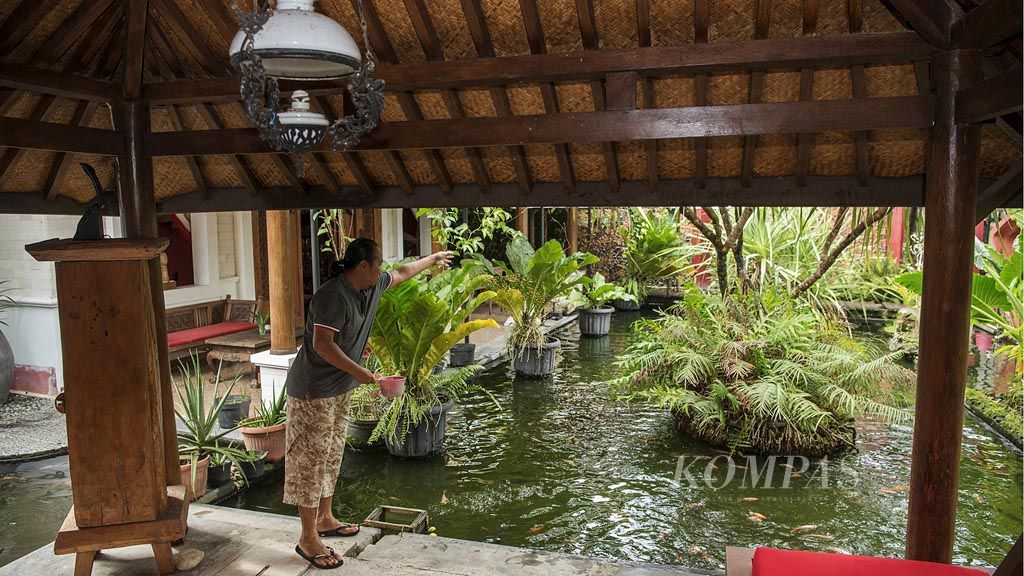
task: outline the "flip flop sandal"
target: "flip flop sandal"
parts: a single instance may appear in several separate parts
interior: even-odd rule
[[[330,553],[327,554],[309,555],[302,550],[299,545],[295,545],[295,552],[312,566],[318,569],[334,569],[342,566],[344,562],[342,558],[338,557],[333,549],[329,547]],[[327,558],[332,558],[338,561],[336,564],[330,565],[320,565],[315,561],[325,559]]]
[[[358,534],[360,530],[359,526],[343,522],[340,526],[334,529],[326,531],[318,531],[318,535],[321,537],[332,537],[336,536],[343,537],[349,537]],[[356,527],[356,531],[351,533],[343,533],[342,530],[352,527]]]

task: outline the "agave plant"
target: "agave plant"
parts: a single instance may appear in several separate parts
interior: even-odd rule
[[[637,302],[642,302],[646,299],[648,287],[651,282],[677,277],[688,268],[690,256],[694,255],[694,250],[679,231],[679,210],[649,211],[638,209],[629,209],[631,226],[621,231],[625,244],[626,265],[624,270],[623,285],[628,293],[632,295]]]
[[[541,322],[546,307],[557,298],[567,295],[575,288],[592,280],[582,274],[581,268],[598,261],[597,257],[585,252],[566,255],[558,241],[551,240],[535,251],[525,237],[517,234],[506,248],[508,264],[500,263],[504,274],[494,277],[492,282],[496,293],[494,300],[509,313],[515,325],[508,339],[508,345],[513,357],[519,357],[527,346],[540,346],[543,342]]]
[[[206,400],[204,383],[198,354],[193,353],[190,358],[190,362],[179,361],[182,382],[175,387],[180,407],[174,411],[184,426],[186,431],[177,435],[179,451],[182,458],[190,460],[192,471],[192,484],[195,482],[196,463],[206,455],[219,455],[238,467],[238,462],[244,459],[244,451],[234,447],[220,444],[220,440],[232,429],[218,431],[218,413],[239,379],[238,375],[227,384],[225,392],[221,393],[221,368],[219,364],[214,381],[214,400],[209,406]]]
[[[587,309],[597,309],[614,300],[635,301],[635,297],[617,284],[607,282],[602,274],[596,272],[591,278],[590,282],[581,284],[575,287],[568,297],[568,301],[571,306]]]
[[[488,327],[497,328],[498,324],[493,319],[465,321],[465,308],[453,310],[451,302],[439,299],[435,294],[424,293],[419,281],[412,279],[385,292],[381,299],[369,341],[370,346],[380,362],[380,371],[386,374],[400,375],[406,378],[405,392],[392,400],[384,409],[370,440],[375,441],[383,437],[396,437],[402,440],[409,429],[419,424],[432,407],[456,400],[473,387],[469,383],[470,377],[483,368],[478,365],[465,366],[436,375],[433,369],[454,344],[476,331]]]
[[[823,455],[854,443],[853,421],[856,416],[871,414],[895,421],[909,418],[909,413],[881,401],[895,399],[913,380],[913,372],[897,365],[898,353],[883,353],[853,339],[839,322],[807,304],[773,292],[721,297],[690,288],[681,302],[655,320],[640,321],[634,327],[637,339],[618,362],[625,375],[616,382],[624,398],[670,407],[681,429],[714,445],[763,453]]]

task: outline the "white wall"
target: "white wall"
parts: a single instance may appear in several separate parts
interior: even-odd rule
[[[12,347],[16,365],[34,368],[54,368],[58,388],[63,387],[62,372],[62,356],[57,309],[54,263],[50,262],[38,262],[23,249],[25,245],[53,238],[67,238],[74,235],[78,220],[76,216],[0,215],[0,278],[17,306],[7,311],[5,320],[9,326],[1,327]]]
[[[382,249],[384,260],[390,263],[399,261],[404,258],[403,227],[402,209],[381,209],[382,224],[381,228],[382,242]]]
[[[236,260],[234,234],[234,218],[233,213],[216,213],[216,227],[218,238],[219,270],[220,274],[220,278],[231,278],[236,276]]]

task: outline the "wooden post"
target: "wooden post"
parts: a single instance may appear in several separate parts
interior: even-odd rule
[[[143,149],[143,137],[149,130],[149,108],[140,98],[113,103],[116,121],[124,135],[126,154],[118,160],[119,200],[126,239],[149,239],[158,237],[155,200],[153,188],[152,160],[145,155]],[[153,408],[159,414],[163,424],[163,461],[161,466],[168,486],[181,484],[175,421],[173,391],[170,370],[167,341],[164,295],[159,258],[148,261],[150,288],[155,326],[159,368],[159,394],[153,397],[159,399],[159,404]]]
[[[955,50],[935,54],[931,59],[931,84],[936,94],[935,123],[930,133],[925,202],[927,218],[925,234],[923,292],[921,308],[919,361],[910,484],[906,554],[907,559],[950,564],[952,558],[961,444],[970,317],[972,263],[980,140],[979,125],[955,125],[955,96],[957,92],[982,79],[981,55],[979,50]]]
[[[515,207],[516,219],[516,229],[521,233],[529,240],[531,240],[529,230],[528,207]]]
[[[295,255],[293,239],[296,237],[294,211],[268,211],[267,216],[267,237],[268,265],[270,292],[271,354],[290,354],[296,351],[294,334],[295,330],[294,302],[298,288],[295,283],[294,276],[295,265],[294,260]]]
[[[573,207],[569,207],[567,210],[566,231],[568,251],[575,254],[578,250],[577,225],[577,209]]]
[[[374,209],[372,212],[372,238],[377,245],[383,247],[383,241],[382,222],[383,216],[382,209]]]

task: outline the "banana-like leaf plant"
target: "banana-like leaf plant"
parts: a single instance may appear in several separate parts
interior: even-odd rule
[[[568,300],[571,306],[586,309],[598,309],[614,300],[636,301],[635,297],[624,288],[616,284],[607,282],[602,274],[596,272],[589,283],[580,284],[570,293]]]
[[[582,268],[599,261],[596,256],[583,252],[567,255],[557,241],[551,240],[535,251],[525,237],[517,234],[507,246],[506,253],[509,264],[499,263],[504,273],[493,278],[493,285],[496,293],[494,300],[509,313],[515,325],[508,339],[508,346],[514,358],[520,356],[527,346],[540,346],[543,342],[541,323],[546,307],[558,297],[566,296],[576,287],[593,281],[583,274]]]
[[[412,279],[385,292],[381,299],[369,341],[370,347],[379,360],[381,373],[400,375],[406,378],[406,386],[403,394],[391,400],[382,413],[381,418],[371,437],[371,442],[383,437],[403,438],[409,429],[420,423],[430,409],[450,401],[455,401],[473,387],[469,383],[469,378],[483,367],[476,365],[466,366],[439,374],[434,374],[434,368],[454,345],[477,330],[490,327],[497,328],[498,324],[492,319],[455,322],[456,318],[464,318],[463,309],[453,310],[451,302],[425,291],[419,281]]]
[[[679,231],[679,218],[677,210],[669,210],[664,212],[630,209],[631,226],[621,231],[625,245],[626,266],[624,271],[623,286],[641,304],[646,298],[649,283],[678,276],[685,271],[695,250]]]

